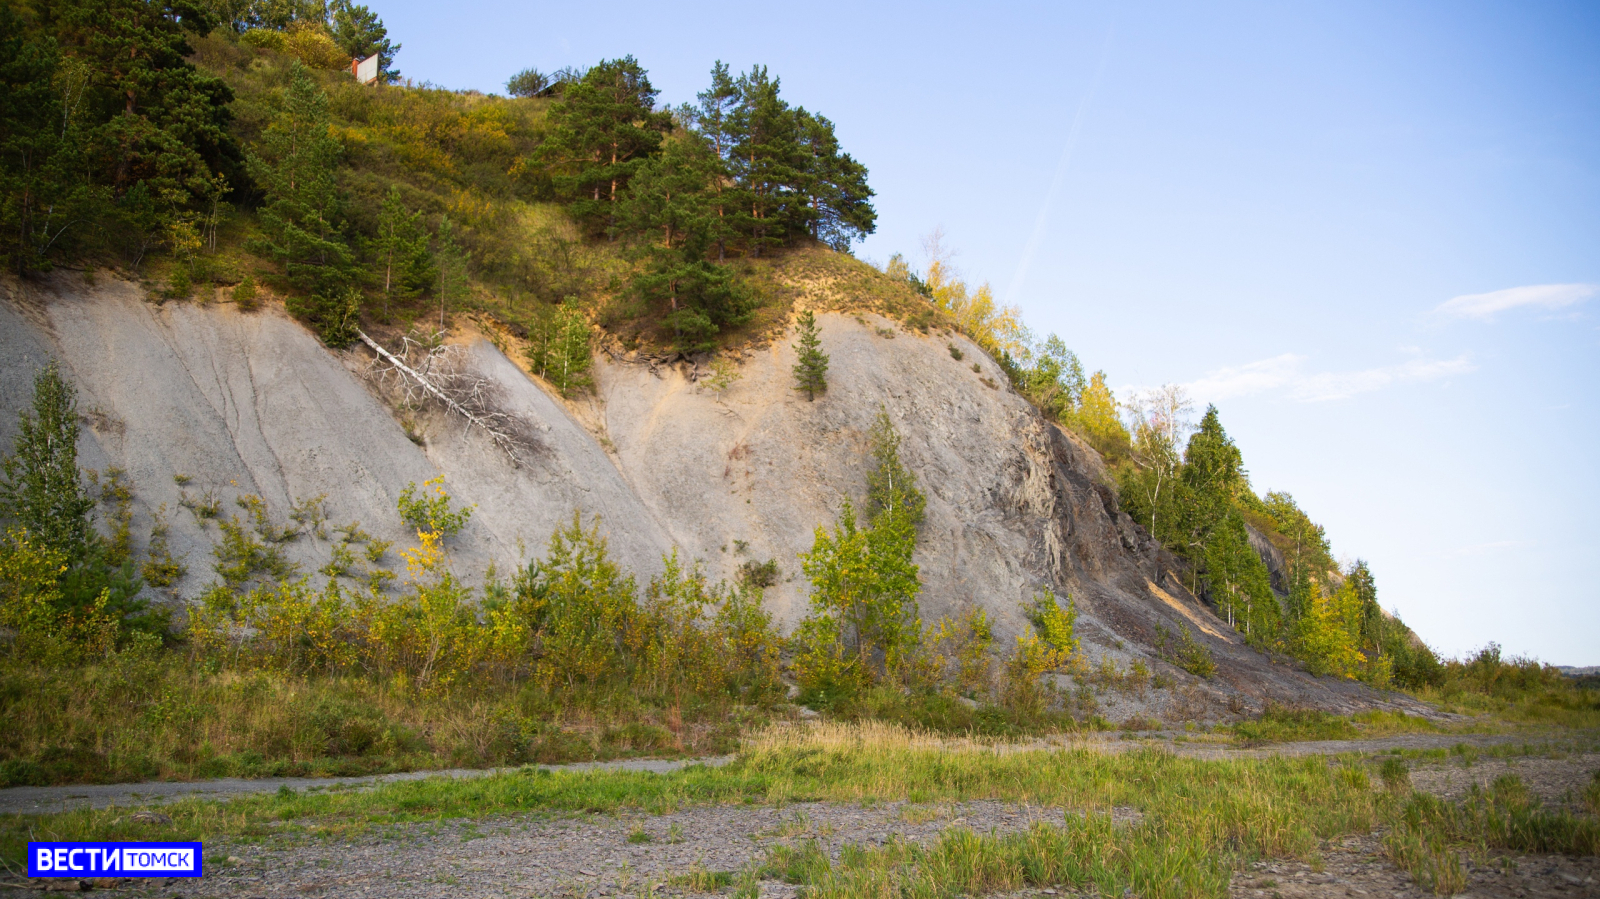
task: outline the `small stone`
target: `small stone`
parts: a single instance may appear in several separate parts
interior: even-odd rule
[[[226,858],[226,862],[229,864],[243,864],[245,860],[237,856],[231,855]]]
[[[56,880],[47,884],[44,888],[45,891],[52,892],[78,892],[83,891],[88,888],[88,885],[81,881],[75,880]]]

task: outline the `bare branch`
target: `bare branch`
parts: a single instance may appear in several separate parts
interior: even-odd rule
[[[391,352],[363,332],[358,331],[358,338],[377,354],[368,368],[369,374],[396,391],[408,403],[441,407],[464,420],[468,428],[477,428],[491,438],[516,467],[540,447],[525,420],[504,410],[500,386],[491,379],[466,370],[459,348],[434,341],[420,340],[409,334],[402,337],[399,352]]]

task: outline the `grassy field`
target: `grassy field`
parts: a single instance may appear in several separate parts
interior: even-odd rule
[[[723,768],[693,767],[663,776],[628,772],[550,772],[531,769],[469,781],[435,780],[385,785],[369,791],[269,794],[221,803],[183,802],[164,807],[170,825],[134,824],[124,810],[80,811],[41,817],[10,817],[0,824],[0,858],[16,866],[29,839],[248,839],[348,836],[393,824],[534,812],[665,812],[694,804],[781,804],[821,800],[858,803],[900,800],[919,803],[988,799],[1067,809],[1061,822],[1010,835],[985,835],[955,828],[930,847],[899,844],[853,849],[835,861],[805,847],[772,850],[760,875],[804,884],[807,897],[950,896],[1041,886],[1097,887],[1103,894],[1154,897],[1224,896],[1233,870],[1260,858],[1316,858],[1321,840],[1385,829],[1390,856],[1424,882],[1446,891],[1461,879],[1459,851],[1600,853],[1600,820],[1541,808],[1512,777],[1454,804],[1411,792],[1392,759],[1380,763],[1353,756],[1216,760],[1184,759],[1154,747],[1113,754],[1092,749],[1028,750],[981,739],[953,740],[878,723],[771,727],[746,740],[736,761]],[[1113,826],[1112,808],[1137,809],[1137,824]]]

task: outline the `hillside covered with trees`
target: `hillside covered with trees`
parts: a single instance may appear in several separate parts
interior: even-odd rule
[[[1057,335],[1037,336],[985,286],[966,282],[935,234],[919,270],[898,254],[878,271],[848,253],[877,223],[867,168],[839,144],[832,121],[782,95],[780,78],[761,65],[739,74],[717,61],[694,102],[668,107],[635,57],[511,77],[504,97],[405,82],[383,22],[364,5],[261,0],[41,0],[0,6],[0,262],[15,277],[106,271],[141,280],[157,301],[234,304],[243,312],[275,300],[332,348],[407,340],[399,354],[442,352],[452,324],[513,337],[526,368],[564,398],[585,392],[597,344],[706,364],[723,390],[733,378],[729,352],[800,326],[793,387],[813,410],[827,406],[830,366],[815,310],[796,303],[809,284],[834,285],[832,313],[879,312],[935,346],[1026,412],[1068,431],[1102,461],[1109,516],[1128,515],[1220,619],[1269,658],[1321,675],[1442,695],[1511,670],[1540,689],[1557,689],[1535,662],[1444,663],[1380,605],[1375,576],[1362,561],[1339,567],[1323,529],[1285,492],[1258,494],[1216,408],[1196,411],[1176,386],[1120,399]],[[812,586],[807,613],[787,640],[760,603],[779,570],[751,557],[729,584],[670,554],[655,578],[621,570],[598,530],[577,519],[550,536],[546,558],[469,589],[449,569],[451,546],[470,516],[438,483],[409,484],[395,509],[420,544],[403,552],[406,580],[386,567],[387,544],[350,523],[330,530],[313,503],[277,525],[259,497],[238,496],[236,516],[199,497],[184,508],[217,532],[216,581],[176,632],[140,592],[183,577],[158,524],[141,559],[130,547],[127,487],[113,475],[87,484],[73,455],[79,416],[70,384],[53,367],[41,372],[2,483],[11,525],[0,562],[10,654],[28,691],[126,668],[151,685],[261,712],[256,731],[213,735],[238,754],[189,759],[177,748],[204,725],[159,723],[167,772],[260,773],[262,752],[298,759],[374,755],[385,765],[484,763],[727,746],[721,721],[768,712],[787,694],[844,715],[901,717],[922,725],[1006,732],[1108,724],[1045,684],[1158,684],[1145,665],[1093,669],[1078,652],[1073,599],[1042,588],[1028,601],[1028,631],[1002,647],[984,611],[923,621],[917,555],[927,500],[886,411],[870,429],[868,492],[816,531],[799,567]],[[1216,672],[1209,650],[1185,626],[1157,632],[1159,657],[1201,682]],[[27,756],[68,730],[109,711],[53,708],[31,718]],[[279,551],[309,533],[329,544],[320,586]],[[452,701],[465,695],[501,730],[458,741]],[[277,679],[244,699],[210,676],[226,670],[272,672]],[[275,730],[310,715],[325,732],[303,752]],[[566,707],[584,708],[588,737],[538,723]],[[18,782],[69,777],[30,756],[5,775]],[[379,84],[359,85],[348,73],[352,57],[379,56]],[[314,709],[293,698],[306,682],[328,687]],[[92,776],[124,775],[145,762],[108,762]]]

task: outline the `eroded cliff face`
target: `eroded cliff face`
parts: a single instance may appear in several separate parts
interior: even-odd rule
[[[985,608],[1004,647],[1027,627],[1022,607],[1041,586],[1075,598],[1087,655],[1169,671],[1184,687],[1171,695],[1202,716],[1246,712],[1268,701],[1350,708],[1389,701],[1353,684],[1314,680],[1254,652],[1185,589],[1172,560],[1120,511],[1100,458],[1073,435],[1040,418],[981,350],[959,334],[910,332],[877,315],[819,314],[823,346],[831,359],[828,391],[813,402],[791,388],[794,354],[787,340],[744,352],[731,382],[713,385],[707,365],[601,354],[593,394],[572,404],[553,396],[475,330],[454,335],[468,367],[494,382],[498,407],[519,419],[537,448],[518,466],[484,435],[443,414],[405,408],[368,376],[369,351],[328,352],[301,326],[271,308],[247,316],[224,304],[152,304],[135,285],[115,282],[92,288],[63,275],[40,286],[14,287],[0,310],[0,437],[8,448],[37,367],[54,355],[77,384],[86,421],[82,465],[124,468],[135,490],[134,543],[141,545],[163,505],[174,552],[189,569],[170,596],[193,597],[212,581],[217,527],[181,506],[209,493],[232,515],[238,495],[260,495],[281,523],[293,503],[324,494],[330,525],[352,522],[398,549],[415,543],[394,510],[401,489],[442,474],[456,498],[476,505],[471,524],[455,544],[455,568],[471,580],[494,561],[502,571],[541,552],[551,531],[577,514],[598,519],[618,560],[646,580],[669,550],[704,561],[712,576],[731,578],[745,561],[777,562],[780,582],[766,593],[767,605],[786,629],[804,617],[809,589],[798,558],[849,499],[864,498],[871,427],[881,410],[902,435],[901,455],[929,499],[918,551],[924,619]],[[1158,634],[1187,627],[1212,648],[1220,670],[1201,682],[1163,662]],[[306,574],[328,561],[329,542],[309,534],[285,547]]]

